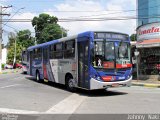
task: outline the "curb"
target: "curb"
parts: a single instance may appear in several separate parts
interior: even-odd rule
[[[20,71],[16,70],[15,71],[5,72],[1,72],[0,74],[5,74],[12,73],[16,73]]]
[[[132,86],[136,86],[149,87],[156,88],[160,88],[160,84],[156,84],[144,83],[138,83],[132,82]]]

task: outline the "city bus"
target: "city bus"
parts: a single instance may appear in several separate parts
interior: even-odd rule
[[[45,80],[66,85],[67,89],[71,91],[75,91],[75,88],[80,88],[89,90],[102,89],[106,89],[111,87],[126,86],[130,86],[132,78],[132,70],[130,44],[130,39],[128,35],[123,33],[114,32],[96,31],[87,31],[70,37],[66,37],[55,40],[37,45],[29,47],[27,50],[28,56],[28,67],[27,73],[30,75],[35,77],[38,82]]]

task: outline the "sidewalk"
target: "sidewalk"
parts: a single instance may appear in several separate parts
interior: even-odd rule
[[[21,72],[23,70],[19,69],[6,69],[2,70],[2,72],[0,74],[4,74],[13,73]]]
[[[132,85],[135,86],[140,86],[149,87],[160,88],[160,81],[159,81],[155,79],[149,79],[145,80],[132,80]]]

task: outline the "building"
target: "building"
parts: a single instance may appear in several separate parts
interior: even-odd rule
[[[139,70],[140,74],[145,75],[156,75],[160,74],[160,20],[159,16],[160,14],[160,9],[159,4],[160,6],[160,0],[137,0],[138,13],[137,28],[137,44],[136,46],[139,52],[140,52],[139,57]]]
[[[137,0],[138,17],[138,26],[139,26],[150,23],[156,22],[160,22],[160,18],[158,17],[160,14],[160,0]]]

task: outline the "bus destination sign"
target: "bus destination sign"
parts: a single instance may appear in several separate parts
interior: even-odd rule
[[[102,33],[99,32],[95,33],[95,39],[113,39],[124,40],[128,40],[128,36],[124,34],[116,33]]]

